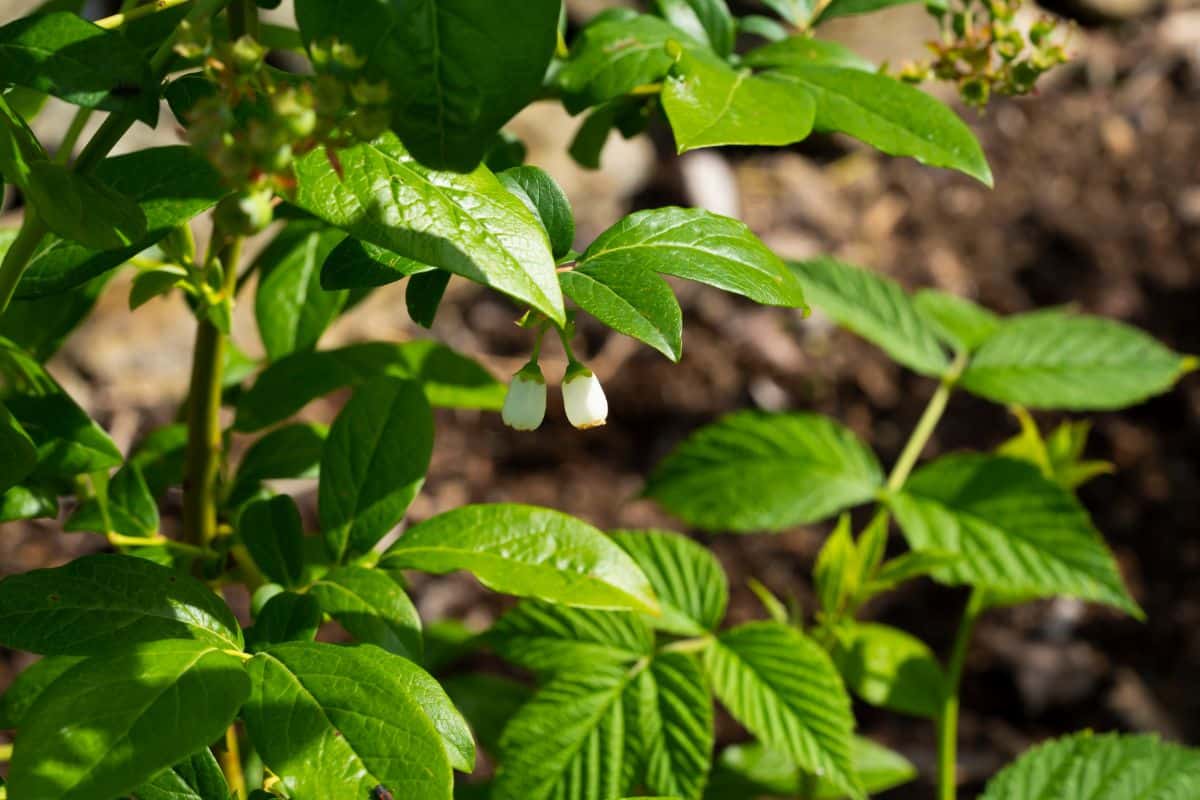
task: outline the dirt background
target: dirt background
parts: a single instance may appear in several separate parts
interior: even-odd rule
[[[612,141],[601,172],[582,171],[564,154],[573,124],[553,105],[535,106],[512,126],[529,143],[531,159],[564,182],[578,213],[581,245],[631,209],[678,203],[739,215],[784,257],[831,253],[890,275],[910,287],[939,286],[1006,313],[1065,302],[1141,326],[1180,351],[1200,353],[1200,8],[1111,1],[1084,10],[1128,19],[1074,32],[1071,65],[1053,74],[1036,98],[997,101],[984,115],[967,112],[998,177],[993,192],[952,173],[882,158],[840,137],[816,137],[790,150],[730,149],[675,158],[665,131],[633,142]],[[415,521],[466,502],[518,501],[553,506],[606,527],[681,527],[637,494],[648,471],[690,431],[735,408],[813,409],[844,420],[891,462],[934,386],[892,365],[875,349],[820,318],[763,308],[707,289],[678,285],[686,317],[684,358],[677,366],[628,339],[585,325],[587,359],[604,381],[612,409],[608,428],[580,433],[567,426],[553,392],[546,426],[532,435],[507,431],[493,414],[439,412],[434,469],[410,516]],[[1081,492],[1149,618],[1144,625],[1071,600],[1045,602],[986,615],[971,649],[964,687],[961,756],[964,796],[973,796],[990,774],[1037,739],[1082,728],[1149,731],[1200,744],[1200,587],[1200,380],[1192,377],[1171,394],[1124,413],[1097,415],[1088,456],[1112,460],[1118,469]],[[127,278],[110,286],[95,315],[54,360],[50,369],[126,448],[172,416],[186,384],[192,327],[179,299],[156,301],[132,316],[126,309]],[[753,576],[812,611],[811,567],[827,530],[821,525],[772,536],[697,536],[717,552],[731,576],[733,621],[762,616],[745,580]],[[507,375],[525,359],[530,344],[506,302],[455,279],[432,334]],[[868,616],[918,632],[940,654],[947,651],[964,595],[924,581],[873,603]],[[100,546],[94,540],[62,535],[56,523],[8,524],[0,533],[0,574],[55,564]],[[932,28],[920,9],[898,9],[872,23],[837,23],[829,32],[879,61],[917,54]],[[926,454],[993,446],[1016,432],[1005,410],[959,394]],[[381,290],[328,334],[324,347],[366,338],[401,339],[424,335],[406,320],[402,286]],[[426,620],[454,616],[484,626],[501,606],[467,578],[418,581],[416,598]],[[905,754],[928,776],[933,770],[935,740],[930,724],[860,707],[861,730]],[[251,354],[260,350],[247,302],[237,319],[238,342]],[[39,134],[52,143],[66,126],[53,110],[39,119]],[[28,661],[0,652],[0,688]],[[920,781],[885,797],[929,798],[931,784]],[[307,415],[328,420],[344,396],[310,407]],[[286,487],[312,508],[314,487],[296,482]],[[555,380],[563,365],[560,352],[550,351],[546,372]],[[15,4],[0,3],[0,21],[19,15]],[[721,734],[729,742],[743,735],[725,719]],[[171,495],[165,516],[178,513],[179,496]],[[172,139],[176,133],[165,123],[154,137]],[[614,3],[580,1],[573,11]]]

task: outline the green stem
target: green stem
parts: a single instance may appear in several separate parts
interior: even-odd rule
[[[48,230],[42,221],[31,208],[27,207],[23,221],[16,237],[0,262],[0,317],[4,314],[12,299],[22,276],[39,244]]]
[[[225,738],[226,748],[221,752],[220,763],[228,784],[237,798],[244,798],[248,796],[247,787],[242,767],[236,722],[228,727]]]
[[[232,0],[228,8],[229,28],[229,37],[232,42],[244,35],[248,35],[256,39],[259,34],[258,8],[255,0]]]
[[[133,8],[95,21],[96,26],[107,29],[116,29],[131,21],[193,1],[191,0],[155,0],[155,2]]]
[[[957,732],[960,700],[959,692],[966,654],[976,622],[985,609],[984,591],[974,587],[966,606],[954,642],[948,665],[946,692],[937,722],[938,734],[938,800],[956,800],[957,774]]]
[[[216,557],[217,553],[213,550],[174,540],[161,535],[146,537],[128,536],[113,532],[109,532],[105,535],[110,544],[119,547],[130,547],[161,546],[178,551],[185,554],[198,557]]]
[[[12,744],[0,744],[0,763],[5,763],[11,761],[13,746]]]
[[[957,382],[966,366],[967,360],[965,355],[960,354],[952,364],[926,408],[906,444],[889,477],[886,486],[889,491],[897,491],[902,488],[911,473],[945,411],[950,397]]]
[[[92,114],[94,109],[84,108],[78,108],[63,138],[58,151],[55,156],[54,161],[59,164],[68,164],[78,139]]]

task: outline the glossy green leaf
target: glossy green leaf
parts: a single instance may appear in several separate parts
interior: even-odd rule
[[[93,310],[112,273],[97,277],[68,291],[49,297],[13,301],[0,319],[0,336],[8,339],[44,363],[57,353],[65,341],[81,324]],[[0,251],[5,248],[0,242]]]
[[[652,654],[654,643],[653,631],[638,615],[632,613],[570,608],[538,601],[526,601],[504,615],[485,635],[484,641],[509,662],[540,673],[551,673],[601,661],[631,663]]]
[[[467,174],[434,171],[417,163],[394,138],[386,135],[376,141],[340,150],[338,155],[346,177],[344,181],[320,149],[297,161],[297,205],[354,237],[431,266],[442,268],[499,291],[561,323],[565,316],[548,239],[539,222],[518,198],[509,193],[491,172],[482,166]]]
[[[814,4],[809,0],[763,0],[764,4],[774,11],[786,21],[798,26],[805,25],[808,21],[812,14]]]
[[[732,54],[736,34],[735,21],[725,0],[656,0],[655,4],[661,15],[674,26],[686,32],[693,38],[708,45],[715,53],[723,58]]]
[[[570,202],[561,186],[544,170],[533,166],[516,166],[498,174],[500,181],[528,207],[540,220],[550,239],[553,256],[557,259],[567,254],[573,246],[575,234],[574,214]]]
[[[702,283],[745,296],[761,304],[805,308],[801,285],[794,274],[741,222],[703,210],[667,207],[638,212],[628,216],[600,235],[580,258],[579,266],[593,268],[601,266],[624,270],[645,269]]]
[[[1111,410],[1133,405],[1170,389],[1183,374],[1197,366],[1196,359],[1178,355],[1138,329],[1110,320],[1058,311],[1045,311],[1009,318],[979,347],[960,382],[965,389],[999,403],[1016,403],[1027,407],[1081,410]]]
[[[757,48],[745,54],[743,61],[745,65],[761,69],[775,68],[784,69],[793,66],[812,66],[816,65],[835,66],[872,72],[877,69],[872,63],[840,43],[804,35],[796,35]]]
[[[152,537],[158,535],[160,518],[156,502],[137,465],[125,464],[107,483],[103,496],[91,499],[80,505],[64,525],[64,531],[87,531],[104,534],[115,533],[132,537]]]
[[[922,374],[941,377],[948,369],[950,362],[940,343],[935,329],[918,310],[909,295],[896,283],[880,275],[830,259],[822,258],[804,262],[792,262],[810,301],[840,324],[884,349],[894,360]]]
[[[450,273],[443,270],[432,270],[412,276],[406,288],[405,297],[407,311],[413,322],[427,329],[431,328],[445,291],[451,277]]]
[[[32,472],[37,465],[38,455],[36,446],[17,420],[12,415],[4,404],[0,401],[0,493],[4,493]]]
[[[145,217],[147,232],[143,238],[126,248],[98,251],[73,242],[52,238],[37,251],[18,287],[17,297],[32,298],[60,292],[83,283],[120,265],[166,236],[170,231],[211,207],[228,192],[219,175],[202,153],[186,145],[145,149],[103,160],[91,174],[109,188],[136,201]]]
[[[614,261],[607,263],[601,262],[593,264],[585,264],[561,273],[559,277],[564,294],[585,311],[612,329],[650,345],[673,361],[679,361],[682,349],[682,313],[673,291],[666,281],[649,270]]]
[[[52,488],[41,486],[25,486],[17,485],[0,494],[0,523],[18,520],[44,518],[57,518],[59,509],[57,491]]]
[[[651,619],[657,628],[681,636],[701,636],[716,629],[723,620],[728,602],[728,582],[722,567],[710,550],[683,535],[667,531],[647,530],[623,530],[611,533],[613,540],[630,555],[649,580],[661,607],[661,615]]]
[[[766,748],[758,743],[731,745],[722,752],[712,778],[706,800],[740,800],[760,794],[796,796],[806,790],[801,781],[806,778],[796,763],[784,750]],[[868,793],[875,795],[911,781],[917,776],[917,769],[904,757],[866,738],[854,736],[851,745],[851,756],[856,774]],[[826,780],[820,779],[812,793],[813,800],[844,800],[846,793]]]
[[[989,186],[993,183],[991,170],[977,140],[967,125],[946,106],[918,89],[882,74],[841,67],[796,64],[769,73],[780,78],[792,81],[813,94],[817,104],[815,126],[816,130],[846,133],[867,143],[889,155],[910,156],[927,165],[956,169]]]
[[[253,690],[242,712],[253,746],[290,794],[301,797],[367,797],[379,785],[400,796],[432,800],[451,800],[453,782],[450,759],[431,714],[438,709],[424,706],[430,677],[412,662],[370,645],[344,647],[322,643],[291,643],[276,646],[256,655],[248,666]]]
[[[509,721],[532,695],[532,691],[526,686],[511,679],[485,673],[463,673],[448,677],[442,681],[447,694],[468,721],[480,745],[494,754],[498,752],[502,732]]]
[[[63,238],[93,249],[106,250],[125,248],[143,239],[147,232],[147,219],[138,204],[128,197],[111,189],[93,177],[75,172],[60,164],[43,161],[31,164],[27,195],[38,216],[52,232]]]
[[[433,450],[433,416],[425,396],[417,382],[382,375],[359,388],[333,423],[322,456],[319,486],[319,519],[329,552],[336,558],[367,553],[389,530],[399,523],[424,482]]]
[[[331,570],[316,581],[308,591],[319,600],[321,609],[359,641],[375,645],[419,663],[422,659],[422,625],[417,611],[401,584],[382,570],[353,566],[343,566]]]
[[[296,11],[297,22],[306,42],[337,38],[352,45],[374,71],[389,80],[393,127],[418,159],[433,166],[463,171],[473,169],[487,152],[492,136],[514,115],[537,96],[554,51],[561,0],[525,0],[516,4],[497,4],[488,0],[415,0],[403,3],[373,1],[356,5],[353,14],[323,0],[299,0]]]
[[[933,289],[923,289],[916,292],[911,301],[918,311],[931,324],[938,335],[943,341],[961,351],[974,352],[996,332],[1002,322],[997,315],[967,299]]]
[[[170,640],[138,644],[112,655],[87,659],[61,675],[34,705],[16,743],[10,773],[10,786],[14,797],[78,800],[120,796],[223,735],[249,693],[249,681],[241,661],[208,642]]]
[[[302,581],[304,570],[304,535],[303,524],[297,503],[288,495],[280,495],[272,498],[254,501],[243,509],[237,520],[237,534],[257,566],[268,579],[285,587],[295,587]]]
[[[151,126],[157,118],[157,87],[146,60],[136,48],[117,32],[104,30],[72,13],[58,12],[23,17],[0,28],[0,71],[6,83],[16,84],[52,95],[79,106],[132,114]]]
[[[260,430],[290,417],[312,401],[340,388],[360,385],[380,375],[411,379],[422,385],[429,403],[436,407],[500,410],[507,388],[476,362],[434,341],[417,340],[399,344],[376,342],[357,344],[333,350],[294,354],[268,367],[239,399],[234,428],[244,432]]]
[[[387,552],[380,564],[388,568],[409,568],[439,574],[465,569],[475,575],[483,584],[496,591],[584,608],[644,610],[657,613],[658,605],[647,578],[628,555],[600,531],[577,519],[549,509],[509,504],[465,506],[440,515],[411,528]]]
[[[899,5],[915,2],[917,0],[831,0],[823,9],[818,16],[815,24],[819,24],[833,18],[864,14]]]
[[[600,661],[559,674],[522,707],[505,729],[500,744],[500,765],[492,791],[492,800],[601,800],[623,796],[628,787],[627,730],[630,723],[622,697],[639,670]]]
[[[711,766],[714,741],[713,707],[705,676],[693,658],[680,653],[662,653],[655,657],[650,668],[641,674],[634,689],[637,698],[633,729],[644,759],[645,785],[649,791],[686,800],[700,800]]]
[[[831,653],[835,664],[849,689],[868,703],[895,711],[933,719],[941,712],[941,705],[946,689],[946,681],[939,663],[929,647],[918,639],[899,629],[877,623],[852,623],[835,630],[836,644]]]
[[[81,662],[84,658],[77,656],[47,656],[31,664],[18,674],[0,698],[0,729],[23,728],[29,710],[43,693],[58,677]]]
[[[292,222],[267,247],[256,261],[260,276],[255,298],[255,313],[264,347],[270,360],[275,361],[293,352],[312,350],[329,324],[334,320],[346,301],[346,292],[327,292],[320,287],[321,267],[330,253],[345,237],[342,232],[319,225]]]
[[[761,15],[751,15],[737,17],[737,31],[739,35],[750,36],[757,36],[771,42],[783,41],[789,37],[789,32],[787,28],[774,19]]]
[[[823,777],[854,798],[862,797],[864,791],[852,765],[851,744],[854,725],[850,702],[836,670],[824,650],[793,627],[770,622],[751,623],[723,632],[705,654],[705,662],[716,696],[741,723],[767,745],[784,750],[804,769]]]
[[[681,153],[698,148],[732,145],[785,146],[806,138],[812,130],[816,106],[813,96],[795,83],[754,76],[748,68],[735,69],[722,60],[708,55],[684,52],[673,67],[672,74],[664,83],[661,100],[674,133],[677,152]]]
[[[407,277],[433,270],[431,266],[352,237],[347,237],[325,257],[320,274],[320,286],[328,291],[376,287],[389,284]]]
[[[239,465],[230,495],[230,502],[235,505],[256,491],[263,481],[282,479],[313,478],[319,474],[319,464],[328,430],[325,426],[313,423],[297,423],[274,429],[257,440],[246,453]]]
[[[882,471],[874,455],[849,430],[833,420],[814,414],[773,414],[743,412],[732,414],[690,436],[653,471],[644,493],[687,522],[707,530],[746,532],[782,529],[825,519],[843,510],[871,500],[882,485]]]
[[[981,796],[982,800],[1186,800],[1200,792],[1200,751],[1161,741],[1154,735],[1095,734],[1084,732],[1050,741],[1030,750],[992,779]]]
[[[88,655],[138,643],[166,639],[193,639],[222,648],[241,649],[242,637],[231,609],[201,582],[140,558],[102,554],[82,557],[64,566],[12,575],[0,581],[0,644],[10,648],[46,654]]]
[[[9,104],[10,94],[0,95],[0,178],[5,178],[11,183],[24,191],[29,185],[33,165],[48,158],[46,153],[24,118]]]
[[[322,606],[312,595],[283,591],[271,597],[256,614],[255,624],[247,630],[246,635],[252,651],[257,651],[288,642],[314,640],[322,621]]]
[[[139,800],[229,800],[230,792],[221,768],[211,750],[204,748],[172,767],[162,772],[135,790],[133,795]]]
[[[917,551],[932,549],[960,555],[960,559],[932,573],[941,582],[972,585],[1039,596],[1066,595],[1106,603],[1141,618],[1142,613],[1125,588],[1114,559],[1084,509],[1071,493],[1044,477],[1037,468],[1023,461],[979,454],[947,455],[918,471],[889,502],[911,547]]]

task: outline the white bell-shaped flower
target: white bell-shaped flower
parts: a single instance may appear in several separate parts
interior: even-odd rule
[[[505,424],[517,430],[535,430],[540,426],[545,416],[547,399],[547,390],[544,377],[536,362],[530,362],[513,377],[506,396],[502,411],[502,418]]]
[[[577,362],[572,362],[568,367],[562,387],[565,408],[568,419],[575,428],[587,429],[604,425],[608,414],[608,402],[599,380],[590,370]]]

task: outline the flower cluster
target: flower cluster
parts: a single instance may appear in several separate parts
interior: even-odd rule
[[[608,402],[599,380],[586,366],[572,359],[569,363],[562,384],[564,406],[569,421],[575,428],[588,429],[605,425],[608,412]],[[517,430],[536,430],[544,420],[547,400],[547,389],[545,379],[536,360],[532,360],[513,376],[502,410],[502,420],[509,426]]]

